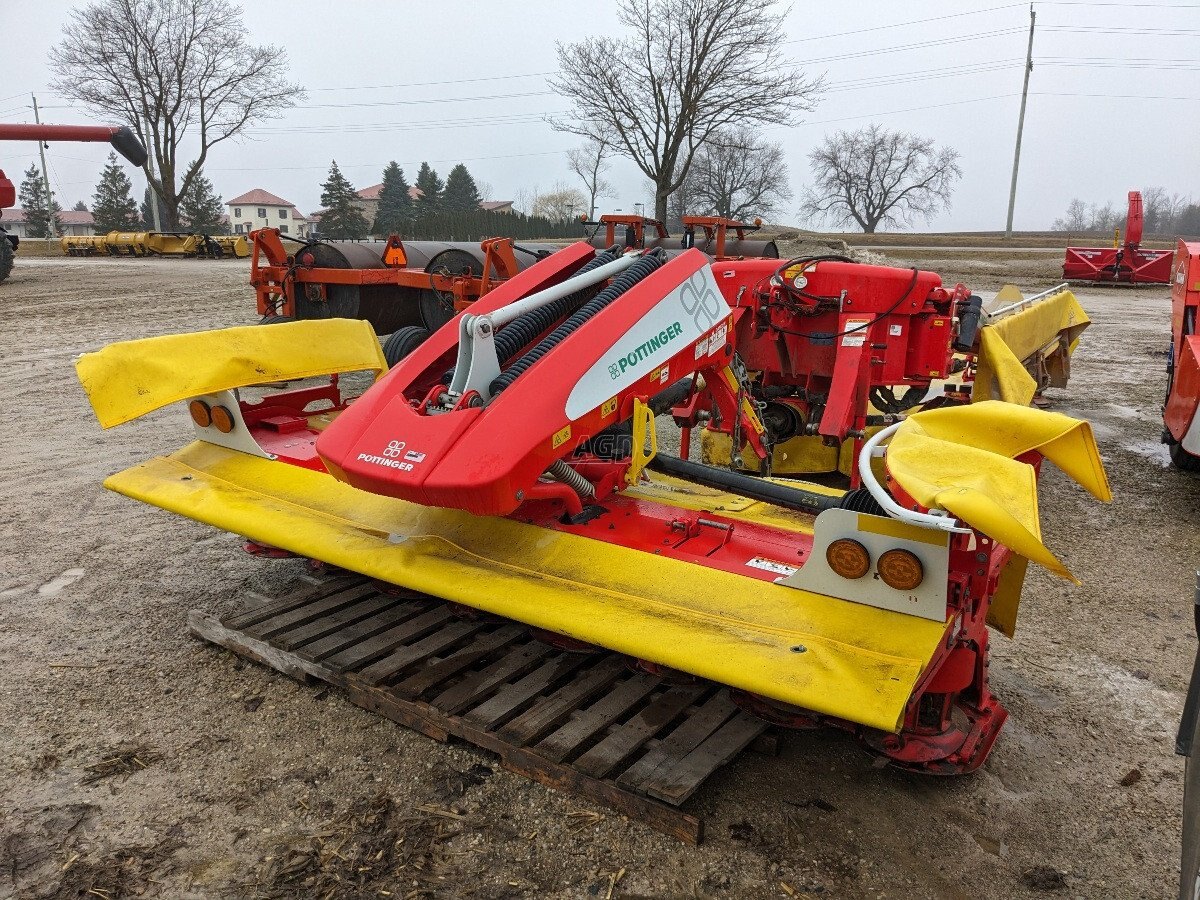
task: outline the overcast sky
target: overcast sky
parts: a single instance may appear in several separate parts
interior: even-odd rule
[[[553,131],[541,118],[568,107],[546,84],[556,66],[555,43],[620,31],[605,0],[586,2],[328,2],[258,0],[244,9],[250,41],[283,45],[290,56],[290,76],[310,92],[300,107],[211,152],[207,172],[225,199],[259,186],[313,212],[332,158],[358,188],[379,182],[386,161],[396,159],[411,180],[424,159],[443,175],[461,160],[496,199],[513,199],[524,189],[572,180],[564,156],[577,139]],[[959,150],[964,174],[951,208],[927,226],[932,230],[994,230],[1004,226],[1029,17],[1028,3],[840,0],[821,4],[796,2],[780,37],[785,53],[813,74],[826,73],[829,88],[814,111],[792,126],[767,132],[784,147],[792,190],[798,197],[808,179],[807,153],[829,132],[875,122],[934,138]],[[1200,195],[1200,56],[1200,3],[1040,2],[1015,221],[1017,229],[1046,228],[1074,196],[1123,206],[1126,190],[1161,185],[1176,193]],[[0,84],[0,121],[32,121],[29,93],[36,92],[46,123],[86,122],[92,118],[50,92],[47,58],[73,3],[38,0],[0,0],[0,53],[6,76]],[[47,152],[53,190],[64,208],[89,199],[107,152],[102,145],[58,144]],[[645,180],[630,162],[617,160],[611,174],[620,196],[605,203],[605,211],[626,210],[653,198]],[[33,143],[0,143],[0,164],[14,180],[38,157]],[[785,220],[798,222],[795,202]]]

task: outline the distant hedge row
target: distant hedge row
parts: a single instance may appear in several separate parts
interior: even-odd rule
[[[502,213],[480,210],[473,212],[436,212],[425,215],[409,223],[400,234],[402,238],[414,240],[477,241],[490,237],[510,237],[516,239],[551,238],[574,239],[584,237],[584,227],[577,221],[557,222],[541,217],[529,216],[519,213]]]

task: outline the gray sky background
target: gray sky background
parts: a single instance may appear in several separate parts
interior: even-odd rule
[[[522,3],[310,2],[258,0],[244,9],[250,41],[287,47],[293,79],[310,91],[302,106],[211,153],[207,172],[225,199],[259,186],[313,212],[332,158],[358,188],[377,183],[389,159],[400,162],[411,182],[422,159],[444,175],[459,160],[490,190],[490,199],[513,199],[523,190],[571,180],[564,154],[577,141],[546,126],[541,117],[567,109],[545,82],[556,66],[555,45],[593,34],[619,34],[611,3],[528,0]],[[807,152],[828,133],[874,122],[928,136],[959,149],[964,173],[950,210],[930,223],[929,230],[1003,229],[1028,26],[1028,3],[842,1],[835,3],[795,3],[780,39],[785,53],[811,73],[826,73],[829,90],[806,120],[767,133],[785,149],[791,187],[798,198],[808,179]],[[1123,208],[1126,190],[1158,185],[1200,198],[1200,54],[1200,3],[1040,2],[1015,224],[1018,229],[1045,229],[1075,196]],[[6,76],[0,83],[0,121],[32,121],[29,93],[36,91],[45,123],[86,122],[91,117],[50,92],[47,58],[73,3],[38,0],[0,0],[0,53]],[[53,190],[64,208],[90,198],[108,150],[103,145],[57,144],[47,152]],[[607,212],[651,200],[646,181],[630,162],[617,160],[610,175],[620,194],[602,205]],[[0,164],[15,181],[36,158],[36,144],[2,143]],[[795,201],[784,220],[798,222]]]

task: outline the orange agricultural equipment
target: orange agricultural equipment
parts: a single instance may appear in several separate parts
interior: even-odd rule
[[[1197,330],[1197,311],[1200,306],[1200,242],[1188,242],[1180,240],[1174,256],[1172,287],[1172,336],[1168,366],[1168,388],[1163,410],[1164,428],[1162,438],[1169,448],[1171,460],[1178,468],[1188,471],[1200,471],[1200,418],[1196,415],[1200,402],[1200,334]]]
[[[107,142],[125,158],[135,165],[142,166],[147,158],[147,153],[132,130],[126,126],[91,126],[0,124],[0,140],[37,141]],[[0,225],[0,281],[4,280],[11,270],[19,240],[17,236],[9,234]],[[12,181],[0,169],[0,211],[15,206],[16,192]]]
[[[251,281],[256,293],[258,312],[264,323],[317,318],[361,318],[371,323],[377,334],[393,336],[383,345],[390,363],[404,355],[469,304],[557,248],[546,245],[515,245],[511,238],[491,238],[477,244],[429,241],[404,242],[396,235],[383,242],[348,242],[326,241],[302,242],[290,253],[283,240],[295,241],[271,227],[251,232]]]
[[[761,222],[749,223],[718,216],[684,216],[680,218],[684,229],[683,235],[672,237],[663,222],[637,215],[604,214],[597,222],[584,221],[584,225],[594,227],[590,242],[594,247],[605,248],[618,244],[630,249],[651,249],[662,248],[673,254],[694,246],[714,260],[749,258],[779,258],[779,252],[774,240],[749,240],[746,236],[761,228]]]
[[[1143,229],[1143,206],[1140,191],[1131,191],[1128,195],[1128,209],[1124,243],[1121,242],[1118,230],[1112,247],[1067,247],[1062,276],[1067,280],[1101,283],[1165,284],[1170,282],[1172,251],[1141,248]]]

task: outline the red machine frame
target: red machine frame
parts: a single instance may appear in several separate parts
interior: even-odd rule
[[[445,275],[408,267],[402,240],[394,235],[387,240],[383,255],[384,268],[318,268],[312,255],[301,250],[299,257],[286,251],[278,228],[265,228],[251,232],[251,283],[255,290],[258,313],[262,316],[296,317],[296,291],[298,285],[313,300],[328,301],[326,285],[388,285],[418,289],[433,289],[453,296],[455,311],[460,312],[474,301],[517,273],[519,269],[514,253],[513,240],[509,238],[491,238],[480,243],[485,256],[481,275]]]

